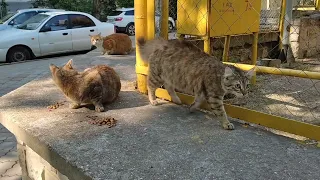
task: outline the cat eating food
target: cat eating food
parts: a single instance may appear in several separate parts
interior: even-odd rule
[[[133,51],[132,42],[130,38],[127,34],[119,33],[115,33],[108,36],[104,37],[101,36],[101,33],[97,34],[99,35],[89,35],[91,39],[91,44],[95,46],[100,50],[102,55],[103,55],[106,53],[109,55],[125,55],[129,54]]]
[[[228,119],[224,108],[223,101],[224,95],[227,93],[231,93],[234,91],[240,92],[245,96],[247,93],[247,85],[254,73],[254,68],[248,71],[244,71],[234,66],[226,65],[202,51],[189,42],[182,40],[170,41],[159,38],[153,40],[147,41],[143,38],[138,38],[138,44],[140,53],[143,60],[149,63],[148,82],[148,92],[149,100],[152,105],[158,105],[155,94],[156,89],[163,85],[171,97],[173,102],[177,104],[181,104],[181,100],[177,95],[175,90],[196,96],[193,104],[189,107],[190,112],[195,111],[205,100],[211,107],[211,112],[218,117],[224,129],[233,130],[234,126]]]
[[[95,111],[100,112],[104,111],[104,104],[113,102],[118,96],[121,88],[121,84],[120,79],[118,75],[114,70],[114,69],[106,65],[98,65],[91,68],[87,68],[84,72],[79,72],[72,67],[72,58],[64,66],[60,67],[50,64],[50,69],[53,79],[55,83],[60,89],[72,102],[69,107],[73,109],[79,108],[81,104],[93,104],[95,107]]]

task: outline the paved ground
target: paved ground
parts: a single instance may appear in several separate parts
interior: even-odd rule
[[[319,179],[320,159],[320,150],[310,145],[297,143],[295,140],[276,135],[266,131],[248,126],[244,126],[235,122],[236,129],[232,131],[223,130],[218,122],[209,118],[201,112],[189,113],[186,107],[180,106],[166,102],[156,107],[150,105],[146,97],[134,91],[135,69],[134,57],[128,57],[116,56],[104,58],[94,54],[75,61],[75,68],[83,69],[89,66],[103,63],[114,67],[122,80],[122,90],[117,101],[107,106],[108,111],[101,113],[97,113],[85,107],[74,110],[68,109],[68,102],[54,110],[49,110],[45,107],[55,102],[67,100],[50,79],[44,78],[33,82],[2,98],[0,102],[1,115],[6,118],[0,120],[13,129],[17,126],[29,133],[16,133],[25,142],[31,145],[33,150],[43,157],[63,174],[83,180],[85,175],[95,179],[252,179]],[[104,118],[109,116],[113,117],[117,120],[117,126],[110,128],[103,126],[94,126],[88,123],[91,117]],[[40,91],[39,87],[44,87]]]
[[[69,56],[65,56],[50,58],[43,59],[32,61],[20,63],[12,64],[0,64],[0,97],[14,90],[35,79],[41,77],[45,74],[49,72],[48,65],[52,63],[59,65],[67,61],[72,57],[82,56],[80,55],[71,55]],[[16,140],[13,134],[12,134],[5,128],[0,124],[0,180],[14,180],[21,179],[21,170],[17,159]]]

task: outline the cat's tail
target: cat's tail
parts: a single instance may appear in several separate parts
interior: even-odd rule
[[[139,37],[137,40],[137,44],[138,48],[137,48],[140,54],[143,61],[148,62],[152,59],[149,58],[152,53],[157,50],[162,49],[165,47],[163,46],[167,44],[167,41],[161,38],[157,38],[152,40],[148,40],[148,41],[143,37]]]

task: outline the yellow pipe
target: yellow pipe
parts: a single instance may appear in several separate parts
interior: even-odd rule
[[[283,43],[282,45],[283,38],[283,34],[285,29],[284,26],[285,17],[286,7],[286,0],[282,0],[281,10],[280,21],[279,26],[280,36],[279,34],[280,39],[279,44],[279,48],[280,50],[283,49]]]
[[[208,53],[206,54],[211,54],[211,47],[210,49],[211,46],[210,37],[205,37],[204,40],[204,52]]]
[[[206,25],[206,36],[204,38],[204,52],[208,53],[206,54],[211,54],[211,35],[210,37],[211,27],[211,0],[207,0],[207,7],[208,11],[207,16],[207,23],[202,25]]]
[[[148,64],[142,61],[141,57],[138,50],[137,41],[138,37],[144,37],[147,33],[147,21],[146,16],[147,10],[147,0],[136,0],[134,1],[135,15],[135,27],[136,43],[136,64],[137,80],[137,84],[138,90],[142,93],[147,93],[147,76],[143,74],[138,73],[137,71],[140,67],[144,67],[147,68],[148,66]]]
[[[150,41],[150,39],[154,39],[155,35],[155,0],[148,0],[147,5],[147,37]]]
[[[223,104],[228,115],[234,118],[236,118],[252,123],[279,130],[309,138],[320,141],[320,126],[318,126],[285,118],[264,113],[244,108],[227,104]],[[181,93],[177,93],[182,103],[189,105],[193,103],[195,97]],[[166,90],[159,88],[156,91],[156,96],[163,99],[171,101],[171,97]],[[202,108],[211,111],[211,107],[207,103],[203,103]]]
[[[294,10],[302,11],[306,11],[317,10],[317,8],[315,7],[296,7],[298,8],[294,8]]]
[[[252,65],[235,63],[225,62],[223,63],[233,65],[243,70],[249,70],[255,67],[255,71],[257,72],[269,74],[280,75],[290,76],[304,78],[315,79],[320,80],[320,73],[318,72],[305,71],[289,69],[277,68],[260,66],[256,66]],[[136,73],[140,74],[144,74],[147,75],[148,71],[148,67],[142,66],[136,66]]]
[[[316,0],[315,5],[315,9],[318,10],[320,9],[320,7],[319,0]]]
[[[277,68],[261,66],[257,66],[245,64],[242,64],[225,62],[223,63],[233,65],[243,70],[249,70],[255,67],[255,71],[257,72],[269,74],[280,75],[290,76],[304,78],[315,79],[320,80],[320,73],[318,72],[305,71],[289,69]]]
[[[231,36],[229,35],[228,34],[225,38],[224,46],[223,55],[223,61],[226,62],[228,61],[228,58],[230,46],[230,42]]]
[[[161,13],[162,11],[161,18],[161,29],[160,36],[165,39],[168,39],[168,27],[169,11],[169,0],[162,0],[162,4]]]
[[[251,56],[252,61],[252,65],[256,65],[258,56],[258,32],[254,32],[253,35],[252,53],[252,58]],[[252,78],[251,82],[254,86],[256,83],[256,74],[254,74]]]

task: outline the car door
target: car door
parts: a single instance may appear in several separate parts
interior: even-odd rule
[[[89,35],[95,35],[99,33],[96,24],[88,17],[84,15],[80,14],[70,14],[69,17],[71,26],[72,36],[73,51],[90,50],[91,48],[91,44]]]
[[[71,30],[69,27],[68,15],[58,15],[53,17],[43,25],[39,32],[39,41],[41,53],[41,55],[45,55],[59,53],[67,52],[72,51],[72,39]]]

